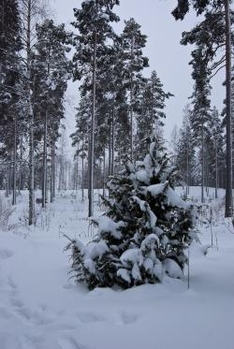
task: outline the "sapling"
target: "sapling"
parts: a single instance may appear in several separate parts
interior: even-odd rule
[[[160,141],[156,139],[150,145],[149,153],[144,160],[135,163],[127,162],[124,170],[111,177],[107,184],[109,191],[109,198],[103,198],[107,211],[100,217],[92,220],[97,227],[96,235],[93,234],[92,226],[89,226],[89,234],[92,238],[88,244],[84,245],[77,239],[69,244],[72,251],[72,266],[77,282],[84,282],[88,288],[117,286],[121,288],[127,288],[147,283],[154,283],[161,282],[164,272],[171,277],[179,278],[183,277],[183,272],[188,260],[186,253],[186,249],[197,236],[194,224],[194,207],[180,198],[174,189],[177,182],[177,173]]]

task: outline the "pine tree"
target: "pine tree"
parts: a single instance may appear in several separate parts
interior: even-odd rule
[[[195,184],[194,178],[195,172],[195,146],[193,129],[191,124],[191,120],[192,112],[187,105],[184,111],[184,117],[181,129],[180,128],[179,138],[177,146],[177,155],[175,161],[176,166],[178,169],[182,178],[186,184],[186,195],[190,194],[189,193],[189,187]]]
[[[74,14],[76,18],[76,22],[72,22],[73,26],[79,30],[79,34],[74,37],[73,41],[76,51],[73,57],[74,69],[74,79],[81,79],[85,72],[86,76],[86,80],[92,92],[92,115],[89,143],[89,216],[93,216],[93,195],[94,159],[96,112],[96,104],[97,80],[98,78],[97,73],[102,63],[102,58],[105,56],[107,47],[107,38],[112,41],[115,36],[111,23],[119,20],[118,16],[112,11],[114,6],[119,4],[119,0],[92,0],[82,2],[81,9],[74,9]]]
[[[16,92],[16,84],[19,79],[19,65],[20,65],[18,52],[21,48],[20,33],[20,19],[19,15],[18,2],[15,0],[2,0],[0,3],[0,14],[1,12],[0,21],[0,80],[1,84],[0,97],[1,119],[4,118],[6,119],[7,105],[13,104],[12,97],[18,94]]]
[[[206,170],[207,168],[207,186],[211,186],[215,187],[215,197],[216,199],[218,194],[217,189],[221,186],[220,175],[223,170],[224,164],[223,159],[225,158],[224,147],[224,139],[222,123],[218,110],[214,107],[211,111],[211,117],[208,122],[208,127],[207,138],[205,139],[207,159]]]
[[[12,173],[12,186],[13,190],[12,203],[14,206],[16,203],[16,194],[17,150],[18,142],[19,144],[18,124],[20,112],[19,113],[20,90],[19,86],[20,82],[20,74],[21,66],[19,56],[19,52],[21,48],[20,31],[20,22],[18,2],[14,0],[4,0],[0,2],[0,68],[0,82],[1,86],[0,91],[0,124],[1,132],[2,156],[8,161],[13,164]]]
[[[109,199],[104,199],[107,209],[106,213],[95,221],[98,227],[98,234],[88,245],[83,245],[79,240],[71,241],[68,247],[72,248],[73,268],[77,282],[83,282],[91,289],[98,287],[111,287],[115,285],[126,288],[145,283],[156,283],[162,280],[164,272],[173,277],[181,277],[183,269],[187,261],[185,251],[186,245],[190,244],[194,237],[192,208],[183,201],[175,191],[176,175],[175,169],[171,167],[170,161],[161,144],[156,140],[151,144],[149,153],[142,162],[136,162],[136,164],[127,163],[124,170],[111,178],[108,184],[109,192]]]
[[[210,79],[212,70],[214,76],[221,68],[226,67],[226,98],[225,102],[226,108],[226,187],[225,214],[226,217],[231,217],[233,213],[232,190],[232,128],[231,105],[231,43],[233,39],[231,31],[231,24],[233,21],[233,11],[230,10],[230,5],[231,1],[227,0],[204,0],[198,1],[194,0],[190,2],[189,0],[178,0],[178,4],[172,13],[176,20],[180,19],[182,20],[189,11],[191,4],[198,15],[204,14],[204,18],[194,29],[187,33],[183,33],[182,43],[197,44],[198,50],[193,51],[192,54],[195,60],[202,62],[203,66],[207,68],[206,71],[209,74],[204,75],[204,69],[201,71],[197,70],[196,79],[197,82],[206,78]],[[225,48],[225,53],[223,54],[223,48]]]
[[[123,53],[123,59],[124,65],[123,76],[125,83],[126,88],[129,93],[129,108],[130,130],[130,157],[133,162],[134,155],[134,112],[137,108],[138,100],[139,88],[144,82],[144,81],[140,72],[146,67],[148,67],[148,58],[144,56],[142,50],[146,44],[147,36],[141,33],[140,26],[134,19],[135,18],[131,18],[127,21],[125,21],[125,26],[121,35],[121,42]]]
[[[35,126],[34,122],[35,120],[33,100],[32,98],[34,85],[33,74],[32,75],[33,66],[34,46],[36,34],[35,32],[36,22],[38,23],[42,15],[42,2],[38,0],[19,0],[20,9],[21,25],[21,32],[23,47],[23,54],[24,77],[25,75],[24,84],[24,89],[25,93],[24,97],[26,121],[27,123],[29,155],[28,157],[29,171],[28,189],[29,193],[29,207],[28,224],[31,225],[35,224],[35,218],[36,220],[35,211],[35,149],[34,130]]]
[[[37,135],[40,139],[43,133],[43,164],[42,187],[42,207],[46,207],[47,195],[47,186],[48,172],[47,168],[48,154],[48,145],[54,143],[58,137],[58,131],[61,119],[63,116],[63,101],[67,86],[67,81],[69,77],[70,65],[65,53],[70,51],[70,49],[67,45],[67,39],[68,35],[66,32],[63,24],[56,26],[52,20],[45,20],[41,25],[37,25],[36,31],[37,33],[37,41],[35,45],[36,50],[33,65],[34,70],[33,73],[35,83],[33,92],[35,121],[37,123],[41,122],[42,126]]]
[[[137,128],[135,139],[135,151],[137,159],[143,159],[148,152],[149,140],[150,136],[154,134],[162,138],[162,128],[164,124],[163,120],[166,116],[164,111],[165,107],[165,101],[173,94],[164,92],[163,85],[160,80],[155,70],[151,74],[150,78],[146,80],[142,88],[142,91],[137,110],[136,114]]]

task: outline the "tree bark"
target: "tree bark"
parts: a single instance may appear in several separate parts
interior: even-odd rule
[[[52,203],[54,201],[55,197],[55,176],[56,178],[55,171],[55,143],[54,139],[52,139],[51,150],[51,178],[50,191],[51,189],[50,202]]]
[[[215,199],[219,198],[218,197],[218,172],[219,174],[218,167],[218,156],[217,141],[216,136],[215,138]]]
[[[13,159],[13,186],[12,201],[12,205],[16,205],[16,181],[17,163],[17,116],[15,116],[14,121],[14,142]]]
[[[105,188],[106,190],[106,184],[105,186],[106,182],[105,184],[106,178],[106,156],[105,149],[104,147],[103,156],[103,177],[102,175],[103,181],[103,194],[102,194],[104,198],[106,196],[106,192],[105,194],[106,191]]]
[[[82,158],[81,156],[82,161],[81,165],[82,167],[81,171],[82,171],[81,188],[82,194],[82,202],[84,202],[84,161],[85,157],[83,153],[82,154]]]
[[[46,207],[47,197],[47,140],[48,122],[47,111],[46,109],[44,116],[44,135],[43,154],[43,173],[42,198],[42,207],[44,208]]]
[[[132,163],[134,159],[134,155],[133,132],[133,70],[132,66],[133,62],[133,58],[134,42],[134,38],[132,38],[131,49],[131,60],[130,85],[130,142],[131,142],[130,146],[131,152],[130,156]]]
[[[94,39],[93,60],[93,66],[92,97],[92,109],[91,130],[90,142],[89,151],[89,158],[90,156],[89,163],[89,202],[88,213],[88,217],[92,217],[94,212],[94,159],[94,153],[95,131],[95,123],[96,101],[96,62],[97,40],[97,31],[95,28],[94,33]]]
[[[32,5],[32,1],[28,0],[27,13],[26,45],[27,65],[27,81],[28,87],[27,85],[28,101],[28,111],[27,109],[29,124],[29,219],[28,224],[30,225],[35,224],[35,204],[34,181],[34,118],[32,105],[31,94],[31,27]]]
[[[225,212],[225,217],[232,217],[233,212],[232,191],[232,128],[231,105],[231,40],[230,17],[230,11],[229,0],[225,0],[225,23],[226,29],[225,33],[226,37],[226,189]]]
[[[202,113],[202,144],[201,148],[202,154],[202,174],[201,191],[201,202],[204,203],[204,180],[205,174],[204,172],[205,168],[204,170],[205,165],[204,152],[204,120],[203,122],[204,118],[203,114]]]

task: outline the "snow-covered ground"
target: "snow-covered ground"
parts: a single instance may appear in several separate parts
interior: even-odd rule
[[[146,285],[123,291],[116,291],[109,289],[99,289],[89,292],[81,285],[75,285],[73,280],[69,280],[69,253],[62,251],[68,242],[64,234],[72,237],[78,236],[87,242],[94,234],[87,219],[87,205],[82,203],[75,193],[68,192],[58,195],[56,202],[44,213],[38,208],[37,227],[29,230],[25,222],[26,214],[24,195],[17,209],[11,215],[7,225],[6,218],[3,227],[9,226],[10,230],[0,230],[0,349],[162,349],[233,349],[234,313],[234,231],[232,226],[222,218],[220,204],[213,209],[212,228],[214,247],[209,249],[206,256],[202,253],[211,242],[211,228],[209,224],[201,225],[201,235],[202,247],[194,244],[190,249],[190,286],[188,290],[187,269],[183,281],[165,277],[162,284]],[[100,214],[100,206],[97,198],[96,213]],[[5,213],[7,208],[1,199],[1,208]],[[202,220],[210,220],[209,212],[207,217]],[[198,190],[194,190],[194,198]]]

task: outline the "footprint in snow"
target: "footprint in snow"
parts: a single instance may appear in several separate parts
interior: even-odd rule
[[[14,317],[13,313],[7,308],[5,307],[0,307],[0,319],[6,320],[4,321],[10,320]]]
[[[138,316],[135,314],[127,313],[123,312],[121,315],[121,320],[122,324],[127,325],[134,323],[138,320]]]
[[[8,279],[7,283],[10,289],[10,294],[12,297],[16,297],[18,295],[18,291],[17,286],[13,279],[9,276],[8,275]]]
[[[79,343],[72,337],[63,337],[65,338],[60,338],[58,341],[59,345],[61,349],[92,349],[92,348],[85,346]]]
[[[83,323],[91,323],[103,321],[107,321],[106,317],[103,316],[99,314],[95,314],[91,312],[84,312],[82,313],[78,313],[77,316],[79,320]]]
[[[7,259],[13,256],[13,252],[7,249],[0,249],[0,259]]]
[[[21,308],[25,305],[24,304],[20,299],[16,298],[12,298],[11,301],[11,302],[14,307]]]
[[[0,335],[0,345],[1,349],[30,349],[34,348],[32,346],[33,343],[28,341],[25,335],[18,335],[7,333],[9,334]]]
[[[18,289],[17,288],[17,285],[16,284],[10,276],[8,278],[8,283],[10,287],[14,290]]]
[[[30,321],[30,323],[32,323],[36,325],[41,325],[41,326],[50,324],[55,320],[53,316],[49,313],[40,308],[29,308],[25,306],[20,305],[16,310],[19,315],[25,320]]]

